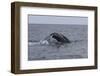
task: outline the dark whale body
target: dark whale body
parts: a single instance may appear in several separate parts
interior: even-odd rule
[[[58,41],[58,42],[63,43],[70,43],[70,40],[62,34],[60,33],[54,33],[50,34],[50,36]]]

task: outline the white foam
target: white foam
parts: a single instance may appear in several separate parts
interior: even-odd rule
[[[41,40],[38,42],[28,42],[28,45],[32,46],[33,45],[48,45],[50,43],[46,40]]]

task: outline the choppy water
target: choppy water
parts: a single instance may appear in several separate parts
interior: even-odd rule
[[[83,58],[87,58],[88,56],[87,46],[88,48],[87,42],[88,42],[87,38],[88,34],[87,32],[88,30],[87,25],[65,25],[61,24],[63,25],[58,24],[60,25],[52,24],[29,24],[28,31],[28,42],[29,40],[28,44],[29,42],[28,47],[28,60],[48,60],[63,59],[68,59]],[[44,45],[40,44],[40,40],[42,40],[53,32],[61,33],[68,38],[71,42],[71,43],[66,44],[61,46],[61,47],[58,48],[57,46]]]

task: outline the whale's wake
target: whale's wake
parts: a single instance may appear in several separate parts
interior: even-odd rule
[[[41,40],[39,41],[35,42],[37,41],[29,42],[28,41],[28,45],[32,46],[35,45],[49,45],[49,42],[46,40]]]

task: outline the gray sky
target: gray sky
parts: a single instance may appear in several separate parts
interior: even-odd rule
[[[50,16],[36,15],[29,15],[28,18],[29,19],[28,22],[30,24],[64,24],[77,25],[87,25],[88,23],[88,17],[80,17],[76,16],[78,17],[72,16],[65,16],[67,17],[63,16]]]

